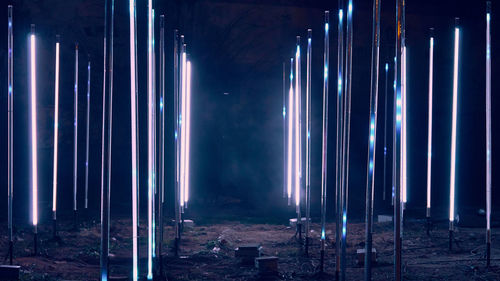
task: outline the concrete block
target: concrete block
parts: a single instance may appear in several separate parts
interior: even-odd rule
[[[387,215],[378,215],[377,220],[377,221],[381,223],[386,222],[392,222],[393,220],[393,216]]]
[[[0,276],[2,281],[18,281],[20,277],[20,266],[2,265],[0,265]]]
[[[235,249],[235,257],[240,259],[242,263],[247,264],[253,264],[255,258],[260,257],[262,248],[259,244],[243,244],[245,245],[241,245]]]
[[[289,220],[289,224],[290,226],[295,228],[297,223],[297,218],[293,218]],[[301,220],[302,225],[304,225],[306,222],[307,221],[305,217],[302,217]],[[309,223],[311,223],[311,219],[309,219]]]
[[[357,252],[357,261],[358,265],[364,265],[365,254],[365,250],[364,248],[362,249],[358,249]],[[371,254],[372,263],[376,263],[377,261],[377,253],[375,248],[372,248],[372,256]]]
[[[195,224],[193,220],[184,220],[183,223],[183,227],[186,228],[192,228],[196,225]]]
[[[267,256],[265,257],[259,257],[255,259],[255,265],[261,275],[273,275],[278,274],[278,257],[272,256]]]

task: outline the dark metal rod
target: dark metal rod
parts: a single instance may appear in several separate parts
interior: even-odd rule
[[[491,33],[490,28],[491,6],[491,0],[486,2],[487,13],[486,18],[487,22],[486,33],[486,99],[486,171],[486,221],[487,225],[486,230],[486,253],[487,265],[489,268],[491,257],[491,232],[490,228],[491,206],[491,159],[491,58],[490,37]]]
[[[114,0],[105,0],[104,47],[104,61],[103,94],[103,116],[101,158],[101,238],[100,261],[100,277],[101,281],[108,281],[109,269],[109,241],[110,219],[110,200],[111,178],[111,167],[112,121],[113,76],[113,40],[114,18]]]
[[[369,125],[369,142],[368,149],[367,172],[366,199],[365,228],[365,258],[364,262],[365,270],[365,281],[370,281],[372,278],[372,249],[373,217],[374,193],[375,176],[376,142],[377,119],[378,99],[379,60],[380,32],[380,0],[374,0],[373,3],[372,52],[371,65],[371,81],[370,102]]]
[[[336,268],[335,272],[336,280],[339,280],[340,276],[340,262],[341,242],[340,244],[342,233],[341,229],[342,215],[342,197],[341,188],[342,190],[343,167],[342,163],[343,159],[343,140],[342,136],[343,130],[343,117],[344,81],[344,0],[339,0],[338,44],[338,51],[337,80],[337,95],[336,118],[336,187],[335,192],[336,212],[336,245],[335,249],[336,263]]]
[[[386,179],[387,173],[386,169],[387,163],[387,150],[388,152],[387,145],[387,122],[388,106],[387,102],[388,98],[388,73],[389,65],[387,62],[385,65],[385,82],[384,109],[384,151],[383,172],[383,180],[382,197],[384,202],[386,199],[386,188],[387,183]]]
[[[324,263],[326,232],[326,209],[327,187],[327,163],[328,119],[328,86],[329,51],[329,11],[325,11],[324,15],[325,25],[324,48],[324,58],[323,65],[324,63],[323,80],[323,101],[322,143],[322,166],[321,189],[321,229],[320,270],[322,273],[324,270]]]
[[[345,81],[344,110],[343,146],[343,161],[342,165],[343,175],[342,181],[343,181],[341,194],[342,192],[342,235],[341,246],[340,269],[340,280],[345,280],[346,262],[346,253],[347,221],[348,202],[349,178],[349,162],[350,140],[350,130],[351,108],[351,97],[352,75],[353,27],[352,12],[353,14],[353,5],[352,0],[349,0],[348,7],[346,34]]]
[[[8,4],[8,188],[8,219],[9,253],[9,257],[10,263],[12,266],[13,254],[13,223],[12,219],[13,201],[13,6]]]
[[[159,205],[159,245],[158,249],[159,261],[159,272],[160,276],[163,276],[162,254],[163,234],[163,228],[164,190],[165,167],[164,166],[164,136],[165,128],[164,124],[165,98],[165,52],[165,46],[164,29],[165,19],[164,15],[160,15],[160,47],[159,55],[160,53],[159,61],[160,87],[159,91],[160,95],[160,118],[159,123],[160,123],[159,146],[160,151],[159,160],[159,187],[160,199],[158,203]]]
[[[175,208],[175,233],[176,245],[177,247],[180,237],[180,224],[181,220],[180,203],[179,168],[179,142],[178,138],[179,134],[179,97],[179,34],[178,30],[174,30],[174,61],[174,72],[173,70],[174,78],[173,105],[174,107],[174,156],[175,154],[174,167],[175,174],[174,178]],[[176,255],[179,248],[175,247]]]
[[[84,206],[86,210],[88,207],[88,184],[89,162],[89,140],[90,112],[90,89],[91,69],[91,65],[90,58],[89,56],[87,74],[88,75],[87,84],[87,107],[86,134],[86,146],[85,177],[85,202]]]
[[[76,218],[77,210],[77,178],[78,148],[78,78],[78,53],[79,55],[78,48],[78,43],[75,43],[75,61],[74,84],[74,133],[73,138],[74,136],[73,158],[74,162],[73,163],[73,209],[75,216],[74,215],[75,221],[75,229],[77,226]]]
[[[310,184],[311,162],[311,132],[312,128],[311,113],[311,75],[312,45],[312,30],[308,28],[307,51],[307,56],[306,87],[306,188],[305,192],[306,206],[305,238],[305,246],[306,256],[308,253],[309,242],[310,220],[310,209],[311,205],[310,190],[311,189]]]

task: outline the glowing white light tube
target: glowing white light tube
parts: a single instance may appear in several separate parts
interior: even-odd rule
[[[180,203],[182,208],[184,207],[186,200],[185,174],[186,148],[185,142],[186,136],[185,127],[186,103],[185,104],[186,98],[186,83],[187,69],[186,46],[185,43],[182,47],[181,58],[181,103],[181,112],[180,116],[181,134],[181,167],[180,174],[181,198]]]
[[[301,37],[297,36],[297,47],[295,57],[295,104],[294,102],[295,109],[295,113],[294,117],[295,121],[295,144],[294,142],[295,150],[294,160],[295,168],[295,179],[294,183],[295,187],[295,204],[297,208],[297,212],[300,217],[300,202],[301,196],[300,192],[301,174],[301,137],[300,106],[301,97],[300,64],[300,38]],[[297,223],[301,223],[298,220]]]
[[[59,73],[60,51],[60,44],[59,35],[57,35],[56,46],[55,71],[55,88],[54,121],[54,144],[53,167],[53,206],[52,204],[53,217],[54,221],[56,219],[57,203],[57,186],[58,152],[58,136],[59,104]]]
[[[452,122],[451,149],[451,158],[450,181],[450,205],[449,214],[450,226],[450,230],[453,230],[454,213],[455,209],[454,203],[455,197],[455,182],[456,150],[456,142],[457,120],[457,110],[458,88],[458,74],[459,52],[460,27],[456,26],[455,29],[454,54],[454,63],[453,86],[453,99]]]
[[[434,43],[434,39],[432,36],[430,39],[429,66],[429,85],[428,108],[428,140],[427,163],[427,203],[426,208],[427,206],[426,216],[430,218],[431,198],[431,176],[432,142],[432,121],[433,99],[433,61]]]
[[[290,60],[290,81],[289,98],[288,109],[289,107],[288,122],[288,140],[287,151],[288,149],[287,158],[287,189],[288,205],[292,204],[291,203],[292,187],[292,177],[293,171],[292,173],[293,152],[292,154],[293,146],[293,131],[294,109],[294,100],[293,77],[293,57]]]
[[[406,105],[407,103],[407,77],[406,73],[407,67],[407,50],[405,45],[403,48],[402,71],[402,135],[401,139],[402,151],[401,155],[402,159],[401,161],[402,165],[401,164],[402,173],[401,171],[402,187],[403,207],[404,209],[407,202],[407,121],[406,123],[407,117]]]
[[[32,184],[32,223],[35,228],[35,233],[37,233],[38,213],[38,179],[37,156],[37,112],[36,108],[37,104],[36,100],[37,96],[36,73],[36,42],[35,29],[34,25],[31,26],[30,45],[30,72],[31,102],[31,154]]]
[[[184,142],[185,146],[186,146],[185,151],[185,180],[184,184],[185,188],[185,198],[186,206],[189,199],[189,180],[190,172],[189,174],[190,168],[189,170],[190,164],[190,117],[191,95],[191,62],[187,60],[186,69],[186,96],[185,105],[186,109],[185,118],[185,127],[184,129],[186,138]]]
[[[76,213],[77,207],[77,158],[78,154],[77,152],[78,130],[78,43],[76,43],[75,48],[75,65],[74,88],[74,147],[73,180],[73,209]]]
[[[153,195],[154,180],[153,176],[154,170],[154,154],[153,156],[154,142],[153,131],[154,121],[153,110],[155,105],[153,99],[153,35],[152,0],[148,0],[148,72],[147,76],[148,84],[147,88],[148,94],[148,255],[148,260],[147,279],[152,281],[153,275],[153,263],[152,259],[153,251]]]
[[[132,167],[132,231],[133,253],[133,272],[132,276],[134,281],[138,281],[138,233],[137,229],[138,217],[138,184],[137,186],[138,178],[137,166],[138,161],[137,130],[137,106],[136,102],[137,88],[136,57],[136,0],[129,0],[129,16],[130,38],[130,81],[131,89],[130,87],[131,110],[131,139],[132,143],[131,147]]]

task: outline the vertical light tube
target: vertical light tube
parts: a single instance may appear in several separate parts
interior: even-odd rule
[[[37,253],[37,235],[38,213],[38,187],[37,146],[37,112],[36,108],[37,104],[36,65],[36,46],[35,25],[31,24],[30,45],[30,87],[31,93],[30,97],[31,101],[30,105],[31,109],[31,169],[32,174],[31,178],[32,184],[32,224],[34,228],[34,248],[35,256]]]
[[[395,55],[394,60],[394,69],[393,92],[393,123],[392,146],[392,174],[391,197],[391,205],[394,206],[395,198],[396,176],[396,156],[397,152],[396,145],[396,124],[394,123],[396,119],[397,115],[396,109],[397,97],[397,89],[396,85],[397,83],[396,79],[397,73],[398,70],[396,69],[397,65],[397,60]]]
[[[344,150],[342,154],[344,159],[343,162],[343,166],[342,203],[341,201],[342,209],[342,225],[341,256],[340,260],[341,280],[345,280],[346,262],[346,245],[347,223],[348,197],[349,183],[348,184],[349,176],[349,162],[350,140],[350,127],[351,105],[352,68],[353,32],[353,5],[352,0],[349,0],[346,33],[345,81],[344,110],[344,128],[343,144]]]
[[[385,83],[384,110],[384,148],[383,179],[383,188],[382,193],[383,201],[387,200],[386,199],[386,175],[387,149],[387,118],[388,110],[387,106],[388,92],[388,74],[389,66],[387,62],[385,65]]]
[[[147,80],[148,82],[147,86],[148,96],[148,255],[147,253],[148,258],[147,279],[152,281],[153,275],[153,263],[152,259],[153,253],[153,211],[154,165],[154,137],[153,132],[154,120],[153,110],[155,106],[153,96],[153,28],[152,5],[152,0],[148,0],[148,64]]]
[[[344,82],[343,84],[344,76],[344,0],[339,0],[338,5],[339,5],[338,20],[338,34],[337,41],[338,39],[337,60],[337,91],[336,122],[336,162],[335,203],[335,208],[336,218],[335,222],[336,228],[336,241],[341,241],[341,235],[342,208],[341,204],[342,200],[343,166],[343,137],[342,139],[343,131],[343,101],[344,97],[343,92]],[[339,279],[340,271],[340,261],[341,243],[336,243],[335,248],[335,256],[336,262],[335,275],[337,280]],[[326,153],[323,157],[327,157]],[[326,192],[326,184],[325,186],[325,194]],[[325,209],[323,213],[327,213]],[[326,201],[326,195],[324,200]],[[327,172],[325,168],[325,173]]]
[[[456,162],[456,140],[457,122],[458,100],[458,77],[459,51],[460,35],[459,20],[457,17],[455,20],[455,29],[454,52],[454,61],[453,84],[453,97],[452,120],[451,145],[451,157],[450,180],[450,198],[449,221],[449,247],[451,251],[452,245],[453,233],[454,229],[455,195],[455,184],[456,178],[455,174]]]
[[[156,104],[157,95],[156,86],[157,88],[156,77],[156,58],[155,35],[156,37],[155,28],[155,10],[156,9],[152,8],[152,105],[153,103],[152,112],[152,144],[153,148],[152,153],[152,166],[153,164],[152,180],[153,188],[152,197],[152,258],[156,258],[156,242],[157,244],[156,235],[156,206],[157,184],[158,180],[157,173],[157,133],[156,135],[157,127],[157,118],[156,114],[157,102]],[[153,263],[153,268],[155,265]]]
[[[404,0],[396,0],[396,24],[397,28],[396,35],[395,66],[394,73],[395,77],[394,90],[394,117],[393,154],[393,162],[394,208],[394,281],[402,281],[402,240],[401,233],[402,219],[401,176],[401,126],[402,120],[401,116],[402,106],[401,96],[402,88],[402,67],[403,49],[404,45],[402,33],[404,8]]]
[[[432,160],[431,162],[432,156],[432,127],[433,95],[433,62],[434,44],[433,29],[431,28],[430,46],[429,53],[429,78],[428,101],[428,139],[427,162],[427,192],[426,215],[429,225],[431,214],[430,212],[431,208],[431,166]]]
[[[402,166],[401,164],[402,172],[402,187],[403,207],[403,211],[406,207],[407,199],[407,121],[406,123],[407,117],[407,112],[406,108],[407,100],[407,81],[406,77],[407,57],[407,52],[406,45],[403,46],[402,71],[402,143],[401,141],[402,149]],[[405,33],[403,30],[403,42],[405,42]]]
[[[286,139],[287,139],[286,135],[287,131],[286,124],[286,77],[285,62],[283,62],[283,83],[282,88],[283,94],[282,92],[283,98],[282,116],[283,118],[283,198],[287,198],[287,148]]]
[[[374,195],[375,177],[376,136],[377,122],[378,96],[379,64],[380,29],[380,0],[374,0],[373,3],[372,52],[371,65],[371,81],[370,102],[369,125],[369,137],[367,169],[366,201],[365,226],[365,258],[364,262],[365,268],[365,281],[371,281],[372,277],[372,254],[373,216]]]
[[[289,107],[288,126],[288,143],[287,150],[288,148],[287,161],[287,187],[288,205],[292,204],[291,203],[292,190],[293,180],[293,148],[294,116],[294,90],[293,86],[294,72],[294,60],[292,57],[290,60],[290,79],[289,98],[288,109]]]
[[[130,87],[131,115],[131,152],[132,164],[131,162],[132,176],[132,241],[133,246],[132,259],[133,263],[132,265],[133,269],[132,274],[133,281],[137,281],[139,276],[138,271],[138,229],[137,225],[138,221],[138,167],[138,162],[137,123],[137,89],[136,54],[137,50],[136,41],[137,36],[136,25],[136,0],[129,0],[129,17],[130,39]]]
[[[486,238],[487,266],[491,265],[490,264],[491,254],[491,232],[490,228],[491,206],[491,170],[492,166],[491,161],[491,59],[490,36],[491,0],[486,2],[487,7],[486,16]]]
[[[78,154],[77,152],[78,130],[78,42],[75,45],[75,61],[74,84],[74,148],[73,161],[74,159],[73,166],[73,207],[75,222],[75,226],[76,228],[77,196],[77,158]]]
[[[181,88],[180,111],[180,123],[181,131],[180,129],[181,137],[180,135],[181,143],[181,148],[180,175],[181,197],[180,203],[182,209],[184,209],[186,200],[185,175],[185,156],[186,148],[185,143],[186,135],[185,128],[186,100],[186,77],[187,71],[186,63],[187,65],[186,48],[186,44],[182,44],[181,55]],[[183,37],[181,35],[181,40]]]
[[[185,118],[185,134],[186,138],[184,143],[186,147],[185,150],[185,183],[184,181],[185,189],[185,197],[186,207],[189,200],[189,196],[190,190],[189,186],[190,170],[190,123],[191,107],[190,109],[191,103],[191,62],[187,60],[186,67],[186,96],[185,105],[186,109]]]
[[[300,42],[300,36],[297,36],[297,41],[295,59],[295,70],[296,74],[295,79],[295,104],[294,102],[295,110],[295,149],[294,153],[295,163],[295,201],[297,216],[297,230],[299,235],[299,239],[301,239],[302,227],[301,213],[300,204],[301,200],[301,196],[302,170],[302,158],[301,151],[302,153],[301,136],[301,130],[302,126],[301,121],[301,98],[302,100],[301,91],[301,85]]]
[[[306,201],[306,211],[305,234],[306,254],[308,254],[309,239],[310,223],[310,199],[310,187],[311,153],[311,132],[312,128],[311,115],[311,79],[312,41],[312,30],[308,28],[307,47],[307,55],[306,84],[306,148],[306,189],[305,193]]]
[[[110,220],[110,194],[111,184],[112,130],[112,112],[113,90],[113,41],[114,19],[114,0],[105,0],[104,35],[104,41],[103,86],[102,119],[103,117],[101,156],[101,238],[100,261],[100,276],[101,281],[107,281],[109,273],[109,242]]]
[[[322,163],[321,186],[321,238],[320,261],[320,271],[323,272],[324,268],[325,243],[326,237],[326,209],[327,187],[327,162],[328,118],[328,79],[329,57],[329,11],[325,11],[324,16],[325,21],[324,46],[324,58],[323,85],[323,103],[322,110],[323,108],[322,125]]]
[[[89,58],[87,70],[87,107],[86,134],[86,150],[85,171],[85,204],[84,206],[86,210],[88,207],[88,177],[89,167],[88,169],[89,163],[89,137],[90,115],[90,79],[91,69],[90,56]]]
[[[57,215],[56,217],[57,207],[57,186],[58,164],[58,147],[59,109],[59,78],[60,70],[59,66],[60,62],[60,38],[58,34],[56,37],[56,46],[55,69],[55,93],[54,116],[54,143],[53,166],[53,203],[52,207],[53,215],[53,224],[54,232],[53,234],[56,238],[56,223]]]
[[[13,194],[13,29],[13,6],[8,4],[8,213],[9,245],[9,258],[11,266],[13,262],[13,226],[12,222]]]

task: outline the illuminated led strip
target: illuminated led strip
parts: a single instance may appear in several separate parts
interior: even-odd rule
[[[185,173],[186,149],[185,141],[186,137],[185,126],[186,102],[185,104],[186,98],[186,83],[187,79],[186,78],[187,70],[186,63],[187,65],[186,51],[186,47],[185,43],[182,47],[181,58],[182,62],[181,63],[181,110],[180,118],[181,134],[181,170],[180,172],[181,180],[180,184],[181,188],[181,198],[180,203],[182,208],[184,207],[186,200]]]
[[[138,157],[137,136],[137,108],[136,99],[137,91],[136,54],[136,0],[129,0],[129,14],[130,36],[130,72],[131,70],[130,78],[131,88],[130,92],[131,108],[131,138],[132,144],[131,148],[132,158],[132,227],[133,257],[133,272],[132,276],[134,281],[138,281],[138,234],[137,230],[138,218],[138,172],[137,161]]]
[[[429,86],[428,109],[428,140],[427,163],[427,213],[426,217],[430,217],[431,199],[431,176],[432,142],[432,127],[433,95],[433,61],[434,43],[434,39],[432,36],[430,39],[429,68]]]
[[[185,198],[186,206],[189,199],[189,178],[190,172],[189,174],[190,168],[189,170],[190,164],[190,119],[191,111],[190,113],[191,99],[191,62],[187,60],[186,69],[186,96],[185,105],[186,109],[185,118],[185,127],[184,129],[186,138],[184,143],[186,147],[185,150],[185,183],[184,181],[185,189]]]
[[[292,173],[293,153],[293,131],[294,109],[294,100],[293,77],[294,79],[293,70],[293,57],[290,60],[290,81],[289,98],[289,102],[288,106],[289,110],[288,123],[288,139],[287,170],[287,192],[288,202],[289,206],[291,202],[292,190],[292,177],[293,171]]]
[[[300,201],[301,197],[300,193],[301,171],[301,154],[300,127],[300,101],[301,97],[300,74],[300,47],[299,43],[300,41],[300,37],[297,37],[297,48],[295,56],[295,104],[294,102],[295,110],[295,148],[295,157],[294,161],[295,167],[295,183],[295,203],[297,208],[297,212],[300,213]]]
[[[153,131],[154,121],[153,110],[155,105],[153,99],[153,38],[152,5],[152,0],[148,0],[148,79],[148,84],[147,88],[148,92],[148,258],[147,279],[152,281],[153,275],[153,263],[152,259],[153,253],[153,205],[154,169],[154,157],[153,153],[154,145],[154,140]]]
[[[323,84],[323,108],[322,141],[322,171],[321,194],[321,252],[323,256],[325,249],[326,229],[326,209],[327,165],[327,154],[328,122],[328,83],[329,51],[329,11],[325,11],[325,30],[323,62],[324,63]],[[339,12],[339,24],[341,24],[341,19],[342,9]]]
[[[405,45],[403,48],[403,53],[402,66],[403,64],[402,75],[402,139],[401,143],[402,147],[401,160],[402,166],[401,164],[402,173],[401,171],[402,179],[402,191],[403,203],[406,204],[407,200],[407,121],[407,113],[406,109],[407,99],[407,78],[406,74],[407,60],[407,50]]]
[[[456,151],[456,142],[457,120],[458,79],[459,48],[460,30],[458,26],[455,29],[454,54],[454,63],[453,86],[453,100],[452,123],[451,150],[451,158],[450,181],[450,211],[449,209],[450,230],[452,230],[453,226],[455,207],[455,185]]]
[[[36,44],[35,27],[33,24],[31,27],[30,44],[30,65],[31,105],[31,136],[32,174],[32,223],[35,228],[35,233],[37,232],[38,216],[38,178],[37,155],[37,112],[36,108],[37,104],[36,99],[37,94],[36,83]]]
[[[54,144],[53,167],[53,206],[52,204],[53,217],[54,221],[56,219],[57,203],[57,183],[58,161],[58,133],[59,123],[58,125],[59,119],[59,78],[60,70],[59,66],[60,62],[60,42],[59,35],[57,35],[56,46],[55,71],[55,89],[54,122]]]

